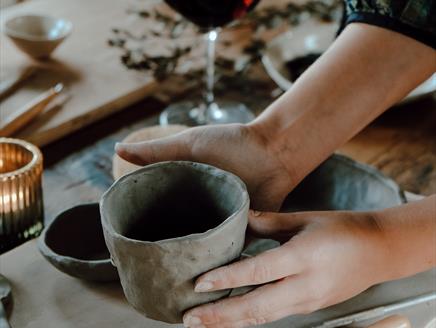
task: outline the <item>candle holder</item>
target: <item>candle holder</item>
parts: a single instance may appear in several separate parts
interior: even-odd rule
[[[0,138],[0,254],[22,243],[39,235],[43,227],[43,211],[42,184],[43,158],[39,149],[35,146],[25,141],[11,138]]]

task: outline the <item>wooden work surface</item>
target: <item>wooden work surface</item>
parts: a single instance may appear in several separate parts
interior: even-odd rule
[[[52,107],[18,134],[18,137],[28,140],[38,145],[45,145],[125,107],[143,98],[152,92],[156,84],[153,78],[146,74],[128,70],[120,64],[119,52],[108,46],[107,42],[116,23],[125,20],[128,2],[115,0],[35,0],[2,9],[0,23],[3,24],[11,17],[23,14],[41,14],[68,19],[74,24],[72,34],[54,51],[52,60],[38,63],[33,61],[17,49],[4,33],[0,33],[0,79],[6,79],[24,67],[33,66],[38,67],[36,73],[22,84],[18,91],[0,103],[0,120],[8,116],[42,92],[59,82],[63,83],[67,89],[64,101]]]
[[[73,32],[54,52],[51,60],[35,62],[18,50],[12,42],[4,33],[0,33],[0,80],[6,80],[12,75],[30,66],[37,68],[36,73],[22,83],[15,92],[0,103],[0,121],[9,116],[45,90],[60,82],[66,86],[67,91],[42,114],[15,135],[40,146],[44,146],[86,126],[125,108],[162,88],[162,83],[159,83],[148,73],[129,70],[121,64],[121,54],[119,50],[108,45],[108,40],[114,36],[112,29],[126,29],[139,36],[145,30],[162,23],[150,18],[144,19],[135,14],[128,14],[128,10],[145,9],[152,11],[156,9],[169,15],[174,14],[161,0],[140,1],[96,0],[31,0],[1,10],[0,23],[4,24],[9,18],[25,14],[40,14],[69,19],[73,24]],[[166,56],[174,46],[185,46],[189,44],[194,49],[188,56],[191,61],[185,61],[184,66],[197,69],[204,63],[204,45],[198,32],[190,25],[180,38],[173,39],[167,36],[150,36],[136,45],[146,49],[148,54],[154,56]],[[218,53],[225,47],[225,58],[237,58],[244,46],[249,42],[251,33],[250,26],[221,32]],[[266,33],[261,37],[267,40],[282,32],[285,26]],[[173,90],[173,94],[178,94],[191,84],[187,80],[184,85],[176,84],[178,88]]]
[[[187,87],[187,81],[179,77],[162,85],[157,93],[103,120],[43,148],[45,159],[44,194],[46,222],[51,221],[56,214],[76,204],[97,201],[105,189],[113,182],[111,170],[114,143],[136,129],[157,124],[157,115],[170,101],[198,97],[198,87],[195,83]],[[12,323],[21,328],[64,327],[167,327],[144,319],[126,304],[119,286],[84,283],[60,273],[51,267],[38,253],[33,242],[29,242],[0,257],[0,272],[11,280],[15,292],[19,296],[12,310]],[[436,193],[436,101],[432,97],[391,109],[344,146],[338,151],[357,160],[373,165],[398,183],[402,189],[426,195]],[[218,87],[218,97],[241,100],[258,113],[276,97],[276,87],[260,68],[240,84],[226,78]],[[116,75],[118,65],[111,65],[111,76]],[[385,301],[383,291],[376,295],[380,301]],[[394,289],[401,293],[401,285]],[[63,53],[60,47],[59,56]]]

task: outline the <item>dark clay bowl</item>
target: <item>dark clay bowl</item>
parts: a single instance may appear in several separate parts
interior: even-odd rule
[[[61,271],[71,276],[81,279],[93,281],[114,281],[119,279],[116,268],[111,264],[110,255],[105,243],[102,230],[98,203],[93,203],[77,206],[69,209],[59,214],[44,230],[39,238],[38,243],[39,249],[43,256],[54,266]]]
[[[371,211],[400,205],[406,202],[404,195],[397,184],[379,171],[372,167],[355,161],[343,155],[334,154],[307,176],[288,196],[285,200],[280,211],[285,212],[310,211],[345,210],[360,211]],[[260,239],[250,245],[244,252],[244,256],[253,256],[264,251],[279,246],[278,242],[266,239]]]

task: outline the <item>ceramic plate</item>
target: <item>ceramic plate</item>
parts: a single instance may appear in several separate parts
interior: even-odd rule
[[[284,33],[279,35],[270,41],[262,58],[263,65],[269,75],[281,89],[286,90],[290,88],[293,83],[290,79],[289,73],[285,65],[285,63],[297,57],[305,55],[309,53],[322,53],[328,48],[335,38],[336,33],[338,29],[338,24],[334,23],[325,23],[309,20],[293,29]],[[420,85],[404,98],[401,103],[411,101],[430,94],[436,91],[436,73],[433,76]]]

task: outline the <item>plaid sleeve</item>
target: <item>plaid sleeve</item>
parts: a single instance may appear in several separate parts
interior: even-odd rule
[[[436,0],[345,0],[346,10],[346,16],[345,25],[350,23],[357,22],[365,23],[382,27],[401,33],[424,43],[436,49]]]

